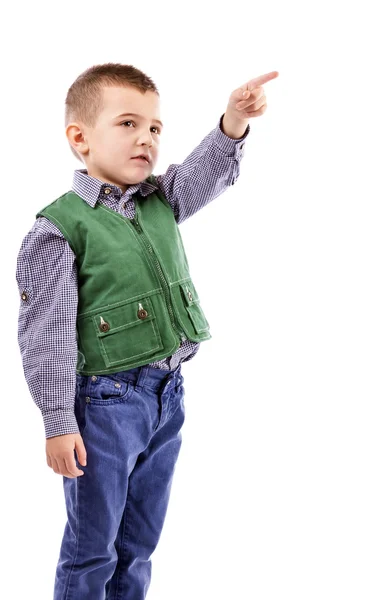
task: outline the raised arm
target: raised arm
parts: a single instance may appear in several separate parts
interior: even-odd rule
[[[224,192],[227,187],[234,184],[240,174],[240,162],[244,153],[244,142],[251,128],[247,125],[244,135],[239,139],[232,139],[223,132],[222,123],[224,115],[222,115],[216,127],[211,131],[187,157],[181,164],[171,164],[165,174],[156,176],[158,185],[173,209],[178,225],[201,209],[214,199]]]

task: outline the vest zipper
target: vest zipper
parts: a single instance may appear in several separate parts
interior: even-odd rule
[[[167,306],[173,328],[174,328],[179,338],[183,341],[187,339],[183,332],[177,327],[175,321],[173,313],[173,309],[171,304],[169,300],[169,287],[167,282],[162,271],[158,260],[154,257],[153,262],[155,265],[161,281],[164,283],[164,288],[166,299]],[[153,247],[150,245],[146,236],[138,221],[138,216],[136,213],[134,219],[128,219],[134,226],[138,234],[142,234],[144,237],[144,242],[147,246],[152,257],[154,256]]]

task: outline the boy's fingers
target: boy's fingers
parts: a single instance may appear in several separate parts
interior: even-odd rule
[[[266,83],[269,81],[278,77],[279,73],[278,71],[274,71],[267,73],[256,78],[251,79],[247,84],[249,89],[257,87]]]
[[[73,477],[73,474],[69,473],[66,461],[64,457],[62,457],[58,459],[59,471],[60,474],[67,477]]]
[[[79,439],[75,441],[75,449],[77,454],[78,462],[84,466],[86,466],[87,456],[86,450],[83,442],[82,438],[79,438]]]
[[[259,110],[265,103],[266,105],[266,97],[267,96],[263,95],[258,98],[258,99],[254,100],[254,98],[250,103],[249,101],[243,102],[237,104],[237,109],[240,110],[249,109],[250,111],[255,110]]]
[[[53,471],[58,474],[60,474],[60,468],[57,460],[53,457],[51,459],[52,467]]]
[[[64,469],[62,474],[68,477],[76,477],[84,474],[83,471],[79,470],[76,465],[75,460],[73,453],[70,455],[64,456],[63,459],[63,469]]]

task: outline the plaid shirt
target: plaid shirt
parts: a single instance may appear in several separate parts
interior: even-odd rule
[[[74,413],[77,356],[76,325],[78,294],[75,256],[60,230],[50,220],[39,216],[23,240],[17,257],[16,276],[20,297],[20,305],[18,321],[18,338],[24,373],[32,398],[42,413],[46,438],[71,433],[80,433]],[[201,142],[181,164],[171,164],[165,174],[156,176],[157,184],[174,211],[176,222],[180,224],[201,209],[235,183],[239,175],[240,161],[244,153],[244,141],[250,130],[248,126],[243,137],[234,141],[221,131],[222,115],[217,125]],[[72,190],[92,207],[98,201],[128,218],[133,219],[136,211],[132,195],[138,192],[143,196],[148,196],[156,187],[145,181],[129,186],[124,194],[120,188],[88,175],[86,169],[74,170]],[[182,362],[192,359],[201,344],[185,339],[174,354],[149,365],[161,369],[175,369]]]

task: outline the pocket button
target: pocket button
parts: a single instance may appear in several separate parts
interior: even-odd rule
[[[100,316],[100,322],[99,329],[104,332],[108,331],[110,328],[110,324],[105,321],[104,320],[102,316]]]

